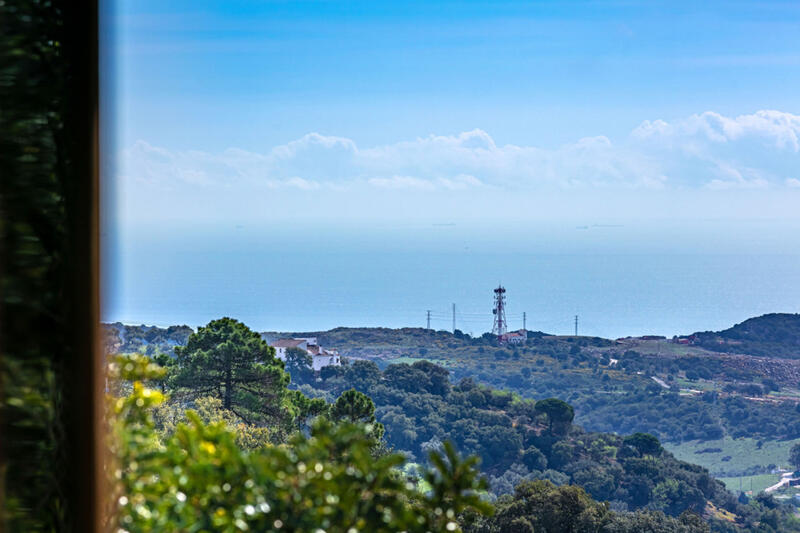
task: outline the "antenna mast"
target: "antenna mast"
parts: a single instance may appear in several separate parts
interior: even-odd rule
[[[507,324],[505,312],[505,295],[506,289],[500,285],[494,291],[494,310],[493,308],[494,320],[492,333],[498,336],[498,342],[503,342],[503,337],[507,331]]]

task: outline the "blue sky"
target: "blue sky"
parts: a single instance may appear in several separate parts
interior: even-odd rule
[[[115,134],[114,207],[121,231],[139,226],[246,227],[288,224],[309,231],[336,224],[355,228],[456,223],[505,227],[509,221],[560,224],[567,228],[594,223],[638,223],[678,234],[674,221],[720,229],[766,219],[779,228],[800,223],[800,10],[798,2],[292,2],[120,1],[110,20]]]
[[[454,134],[479,128],[490,133],[496,142],[553,147],[589,136],[623,137],[645,119],[677,119],[706,111],[735,116],[769,108],[799,114],[800,60],[800,5],[796,2],[428,2],[281,2],[121,1],[116,19],[119,50],[121,142],[124,147],[139,139],[167,148],[215,151],[230,147],[262,152],[312,132],[350,138],[360,145],[384,144],[434,134]]]

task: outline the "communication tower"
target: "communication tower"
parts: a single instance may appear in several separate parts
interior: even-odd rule
[[[494,318],[492,333],[498,336],[498,342],[502,342],[503,338],[507,331],[507,324],[505,312],[505,295],[506,289],[501,285],[494,289],[494,306],[493,310]]]

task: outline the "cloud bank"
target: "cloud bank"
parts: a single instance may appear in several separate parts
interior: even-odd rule
[[[352,139],[311,133],[261,154],[234,148],[218,153],[172,150],[140,141],[122,153],[119,175],[127,185],[176,191],[190,189],[336,189],[433,191],[478,189],[525,190],[625,189],[630,190],[689,189],[800,188],[800,115],[766,110],[732,118],[710,111],[674,121],[648,120],[636,127],[626,138],[614,141],[604,136],[588,137],[554,149],[508,144],[499,147],[488,133],[479,129],[452,135],[433,135],[382,146],[360,147]]]

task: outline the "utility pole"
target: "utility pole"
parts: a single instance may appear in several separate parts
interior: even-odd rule
[[[575,335],[577,338],[578,334],[578,315],[575,315],[574,321]]]
[[[427,310],[427,329],[430,330],[431,315],[431,311],[429,310]]]
[[[526,324],[526,312],[523,312],[523,330],[526,331],[527,331]]]
[[[456,327],[456,305],[454,302],[452,305],[452,325],[453,333],[455,333]]]

